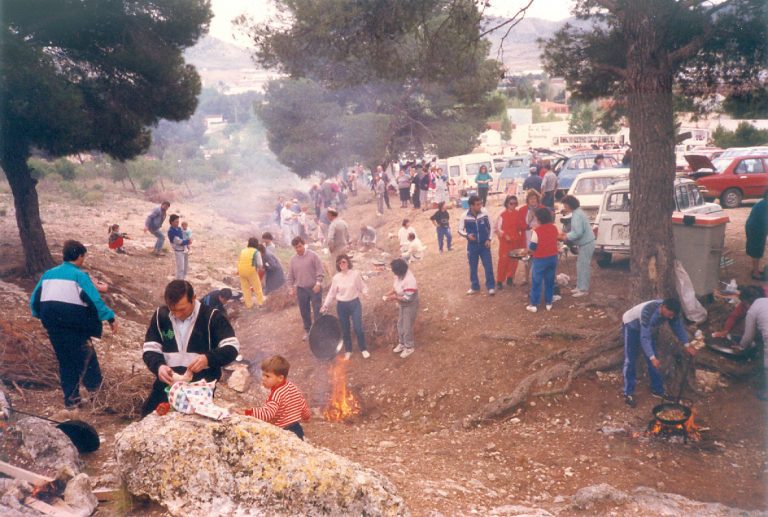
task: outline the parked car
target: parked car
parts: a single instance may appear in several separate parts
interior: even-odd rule
[[[604,192],[602,202],[593,227],[596,235],[595,250],[596,261],[600,267],[607,267],[611,262],[614,255],[628,255],[630,251],[630,234],[629,230],[631,201],[629,180],[622,180],[608,186]],[[685,215],[718,213],[722,213],[722,207],[718,204],[705,202],[695,182],[685,178],[676,178],[674,182],[674,190],[675,212],[681,212]]]
[[[508,164],[503,168],[496,182],[496,191],[505,192],[519,192],[522,185],[525,179],[529,174],[531,161],[531,156],[528,154],[513,157],[508,160]]]
[[[596,217],[603,199],[603,195],[608,186],[618,181],[627,179],[629,175],[629,168],[610,168],[587,172],[579,174],[568,190],[568,194],[576,197],[579,201],[582,209],[592,222]]]
[[[599,154],[604,154],[604,168],[617,168],[621,166],[621,161],[611,154],[594,152],[592,153],[580,154],[572,156],[565,160],[560,168],[554,170],[558,175],[558,199],[566,194],[574,181],[580,173],[591,171],[594,164],[595,157]]]
[[[732,157],[722,155],[713,161],[703,155],[687,155],[686,159],[694,172],[689,173],[689,177],[695,180],[706,200],[719,199],[724,208],[738,208],[744,198],[761,198],[768,188],[768,152],[761,154],[749,154]],[[747,153],[755,152],[748,149]]]

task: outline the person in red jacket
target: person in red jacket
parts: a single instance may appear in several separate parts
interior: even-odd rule
[[[729,333],[740,323],[745,319],[747,312],[754,301],[768,295],[763,287],[752,285],[743,287],[739,294],[739,302],[733,310],[729,314],[723,326],[723,330],[712,333],[712,337],[719,338],[728,337]]]
[[[291,365],[284,357],[277,355],[264,360],[261,364],[262,374],[262,385],[270,390],[266,403],[261,407],[237,411],[247,416],[252,416],[275,425],[293,433],[303,440],[304,434],[301,421],[306,422],[310,420],[311,412],[304,397],[296,385],[286,379]]]
[[[531,312],[537,312],[541,297],[542,283],[544,288],[544,295],[546,310],[551,310],[554,299],[554,291],[558,254],[558,230],[554,224],[552,212],[547,207],[538,207],[534,213],[538,224],[532,231],[531,241],[529,245],[529,253],[533,256],[532,275],[532,284],[530,292],[530,301],[526,309]]]
[[[499,249],[497,273],[497,289],[502,289],[505,281],[508,286],[512,286],[518,264],[518,260],[509,258],[509,252],[513,250],[525,247],[525,241],[524,228],[521,224],[520,218],[517,207],[518,203],[517,197],[512,195],[505,198],[504,204],[505,210],[499,214],[495,226],[495,230],[499,238]]]

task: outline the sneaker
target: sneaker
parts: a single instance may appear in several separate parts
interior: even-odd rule
[[[344,357],[345,360],[350,360],[352,355],[352,353],[350,352],[345,352]]]
[[[339,341],[336,348],[336,353],[338,353],[342,350],[343,346],[343,340],[341,341]]]
[[[552,304],[547,304],[545,307],[547,311],[551,311],[552,307],[553,307]]]
[[[366,359],[370,358],[370,354],[367,350],[363,350],[362,352],[362,356],[365,360]]]
[[[475,290],[470,288],[466,293],[468,295],[473,295],[478,293],[479,291],[480,290]]]
[[[397,354],[397,353],[401,353],[405,348],[404,345],[400,344],[398,344],[392,351]]]
[[[587,296],[589,293],[585,291],[578,291],[578,290],[572,293],[573,298],[574,297],[580,297]]]
[[[404,358],[402,359],[409,357],[410,355],[414,353],[414,348],[405,348],[400,355],[400,358]]]
[[[302,341],[307,341],[308,337],[308,333],[306,332],[305,332],[302,337]]]
[[[552,301],[554,302],[562,300],[562,296],[558,295],[553,295]]]
[[[636,400],[634,396],[632,395],[625,395],[624,400],[625,404],[632,408],[636,407]]]
[[[660,392],[651,391],[652,396],[659,399],[664,400],[671,400],[669,396],[664,391]]]
[[[495,295],[496,291],[495,289],[489,289],[488,291],[488,295],[491,296]]]
[[[528,312],[536,313],[538,309],[537,308],[537,307],[532,305],[528,305],[527,307],[526,305],[526,310],[530,311]]]

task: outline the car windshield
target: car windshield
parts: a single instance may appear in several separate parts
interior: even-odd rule
[[[574,188],[574,194],[583,195],[598,194],[604,192],[608,185],[609,185],[617,178],[611,177],[603,177],[599,178],[581,178],[576,184]]]

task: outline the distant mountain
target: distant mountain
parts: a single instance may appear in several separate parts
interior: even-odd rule
[[[184,55],[187,62],[195,65],[200,72],[202,69],[233,70],[248,68],[256,68],[250,57],[250,53],[247,49],[227,42],[209,35],[206,35],[194,46],[186,50]]]
[[[490,57],[502,61],[509,73],[516,73],[537,71],[542,69],[541,60],[541,50],[536,39],[543,38],[549,38],[567,22],[577,26],[584,24],[585,22],[572,18],[560,21],[553,21],[536,18],[525,18],[513,28],[504,40],[503,47],[503,53],[499,52],[501,41],[508,28],[507,26],[500,28],[486,36],[491,43]],[[495,26],[506,20],[505,18],[487,17],[484,22],[485,30]]]

